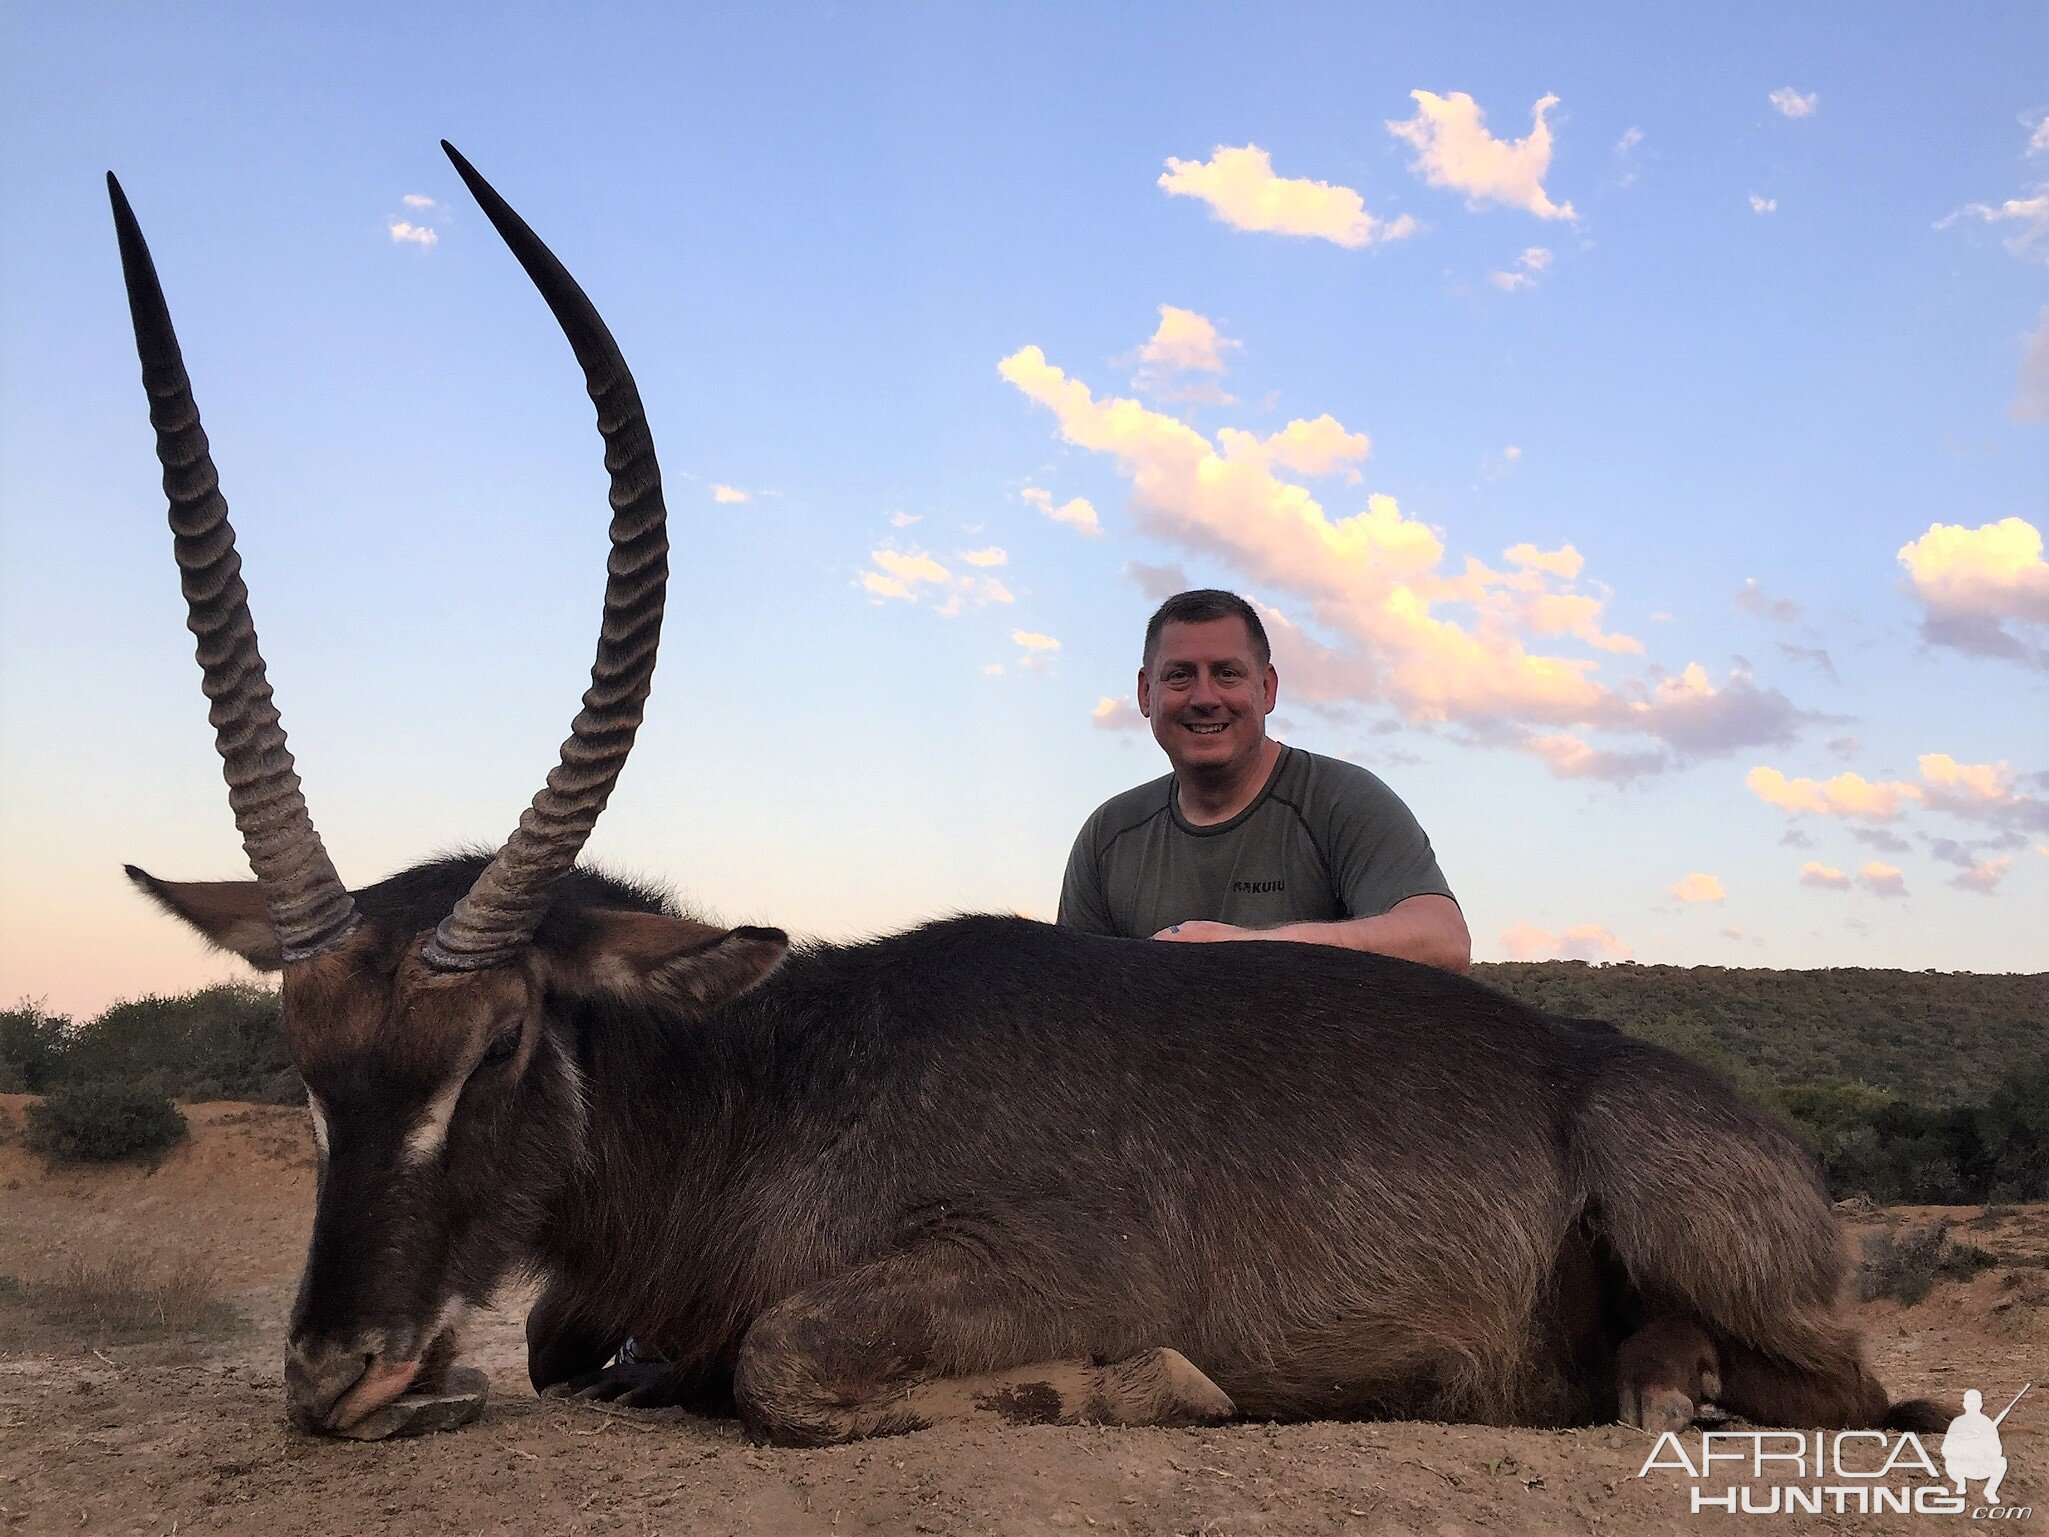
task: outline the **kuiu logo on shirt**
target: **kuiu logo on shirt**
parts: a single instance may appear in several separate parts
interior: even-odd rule
[[[1254,881],[1250,880],[1234,880],[1230,888],[1234,894],[1264,894],[1285,892],[1286,887],[1285,880]]]

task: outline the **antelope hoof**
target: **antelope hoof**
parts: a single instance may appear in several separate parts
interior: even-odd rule
[[[457,1366],[447,1369],[437,1390],[407,1393],[359,1421],[332,1433],[347,1439],[374,1441],[456,1429],[478,1418],[486,1405],[489,1378],[476,1367]]]
[[[1666,1432],[1683,1433],[1693,1424],[1696,1414],[1695,1402],[1679,1390],[1649,1388],[1638,1394],[1624,1393],[1622,1421],[1654,1435]]]
[[[1097,1370],[1095,1387],[1084,1416],[1099,1423],[1161,1426],[1197,1426],[1221,1424],[1237,1416],[1234,1402],[1179,1350],[1161,1346]]]
[[[606,1402],[629,1408],[654,1409],[680,1405],[688,1379],[668,1364],[657,1362],[620,1362],[550,1387],[542,1396],[586,1402]]]
[[[1618,1414],[1622,1422],[1652,1433],[1683,1432],[1693,1423],[1700,1407],[1722,1393],[1718,1351],[1704,1329],[1691,1319],[1670,1315],[1654,1320],[1620,1346],[1617,1359]]]

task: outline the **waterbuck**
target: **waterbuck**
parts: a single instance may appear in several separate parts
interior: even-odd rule
[[[373,1435],[400,1428],[451,1372],[460,1320],[513,1275],[546,1283],[528,1324],[535,1387],[646,1405],[723,1406],[778,1442],[820,1443],[916,1427],[957,1411],[1057,1422],[1200,1423],[1232,1417],[1402,1416],[1558,1425],[1609,1417],[1676,1428],[1706,1399],[1766,1424],[1870,1426],[1923,1412],[1887,1401],[1838,1312],[1840,1237],[1809,1160],[1788,1132],[1687,1060],[1595,1024],[1549,1018],[1467,980],[1395,959],[1295,944],[1173,945],[1090,937],[1015,918],[960,917],[866,944],[797,946],[773,928],[718,928],[575,862],[630,750],[654,666],[666,575],[665,515],[655,455],[632,377],[587,297],[526,225],[451,147],[455,167],[550,305],[588,379],[612,477],[612,557],[594,677],[557,768],[496,854],[429,862],[352,893],[339,879],[308,816],[259,656],[226,510],[149,254],[118,185],[109,184],[192,630],[253,882],[174,883],[129,870],[142,889],[214,943],[282,975],[283,1031],[308,1088],[320,1173],[311,1247],[288,1331],[288,1414],[307,1430]],[[629,1334],[657,1360],[613,1359]]]

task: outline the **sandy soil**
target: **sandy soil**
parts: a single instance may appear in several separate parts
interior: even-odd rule
[[[950,1427],[842,1448],[796,1451],[753,1445],[735,1424],[675,1414],[636,1414],[536,1400],[526,1389],[519,1298],[473,1327],[465,1357],[490,1371],[495,1397],[482,1421],[456,1433],[370,1446],[294,1434],[281,1419],[282,1326],[309,1221],[313,1171],[301,1114],[232,1104],[188,1107],[194,1135],[155,1170],[49,1171],[20,1147],[22,1097],[0,1096],[0,1532],[381,1534],[448,1525],[468,1533],[1206,1533],[1663,1533],[1689,1529],[1908,1533],[1968,1517],[1690,1514],[1687,1479],[1663,1473],[1637,1478],[1652,1442],[1617,1425],[1554,1433],[1412,1423],[1241,1425],[1203,1431]],[[1945,1281],[1915,1307],[1883,1300],[1858,1307],[1877,1368],[1893,1390],[1957,1403],[1965,1387],[1981,1387],[1995,1408],[2031,1376],[2041,1384],[2001,1427],[2012,1468],[2004,1495],[2013,1530],[2049,1520],[2049,1206],[1993,1212],[1895,1208],[1849,1217],[1850,1242],[1950,1217],[1955,1238],[1986,1248],[1997,1263],[1968,1281]],[[180,1330],[95,1327],[50,1305],[81,1264],[136,1253],[209,1265],[240,1322]]]

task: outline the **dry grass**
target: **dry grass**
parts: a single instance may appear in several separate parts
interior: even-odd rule
[[[202,1256],[188,1253],[160,1255],[130,1252],[110,1256],[70,1255],[56,1278],[22,1285],[21,1294],[47,1325],[100,1340],[127,1340],[194,1333],[211,1334],[230,1332],[240,1320],[221,1296],[217,1266]]]

